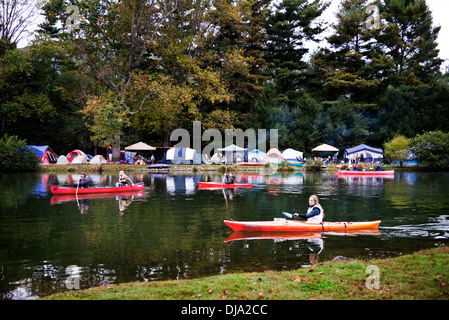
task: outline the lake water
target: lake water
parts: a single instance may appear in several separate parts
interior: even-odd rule
[[[0,299],[31,299],[72,289],[135,281],[145,281],[189,278],[235,272],[272,270],[284,270],[303,267],[340,256],[351,258],[385,258],[448,244],[449,234],[449,174],[404,172],[383,178],[339,178],[333,173],[300,173],[264,175],[249,175],[237,174],[237,181],[253,183],[253,189],[221,190],[197,190],[197,181],[221,181],[221,176],[216,174],[176,175],[143,172],[129,175],[136,182],[145,182],[145,192],[123,195],[99,195],[92,198],[52,196],[49,192],[49,184],[72,185],[80,176],[75,174],[5,174],[0,176]],[[305,212],[308,205],[308,196],[316,194],[325,210],[327,221],[359,221],[382,220],[378,233],[335,233],[296,234],[292,239],[264,239],[256,235],[246,239],[235,239],[232,230],[223,223],[223,219],[246,220],[271,220],[284,217],[281,212]],[[114,185],[117,180],[116,174],[90,175],[94,185]],[[78,280],[66,283],[67,278]]]

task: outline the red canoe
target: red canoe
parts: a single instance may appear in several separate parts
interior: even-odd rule
[[[114,187],[105,187],[83,188],[69,187],[51,186],[50,190],[52,194],[56,195],[67,194],[83,194],[106,193],[119,193],[123,192],[143,190],[144,186],[144,183],[139,183],[132,186]]]
[[[198,188],[252,188],[252,184],[240,184],[236,183],[232,184],[226,184],[222,182],[198,182]]]
[[[307,223],[302,221],[298,221],[282,219],[276,219],[273,221],[234,221],[224,220],[224,223],[230,227],[233,231],[249,231],[256,232],[254,231],[287,232],[322,232],[327,231],[348,230],[377,229],[381,221],[357,222],[333,222],[313,223]]]
[[[394,175],[394,170],[380,171],[354,171],[338,170],[337,174],[339,175],[356,176],[379,176]]]

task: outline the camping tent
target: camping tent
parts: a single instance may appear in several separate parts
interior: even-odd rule
[[[38,157],[41,164],[53,164],[57,162],[58,158],[58,157],[54,151],[47,145],[43,146],[30,145],[31,146],[28,147],[36,152],[36,156]]]
[[[170,149],[169,149],[160,162],[160,163],[171,164],[201,164],[202,162],[200,157],[197,152],[193,149],[189,148],[172,148]]]
[[[277,148],[273,148],[269,150],[265,156],[263,161],[266,163],[276,164],[280,164],[284,159],[284,158],[281,153]]]
[[[380,162],[383,158],[383,150],[381,149],[371,147],[364,144],[361,144],[361,145],[351,148],[345,150],[344,154],[344,158],[350,159],[353,160],[366,161],[366,160],[370,162],[379,160]]]
[[[107,160],[101,155],[97,155],[93,157],[89,162],[91,164],[96,164],[107,163]]]
[[[327,144],[322,144],[322,145],[315,147],[317,148],[312,149],[312,151],[319,152],[336,152],[340,151],[336,148]]]
[[[65,155],[61,155],[58,159],[56,164],[58,165],[62,165],[69,164],[69,162],[66,157]]]
[[[297,160],[303,158],[303,152],[298,151],[291,148],[285,149],[287,150],[282,151],[282,156],[283,156],[285,160]]]
[[[254,149],[248,152],[248,162],[256,162],[261,163],[263,160],[266,154],[266,153],[257,149]]]
[[[240,147],[233,144],[230,145],[224,148],[218,148],[218,151],[223,152],[224,152],[226,158],[226,162],[235,162],[236,159],[239,158],[242,160],[243,160],[244,152],[248,149]]]
[[[87,156],[83,151],[76,149],[68,153],[66,157],[69,162],[72,163],[74,159],[78,156],[84,157],[83,156],[87,159]]]
[[[124,148],[127,151],[152,151],[156,150],[156,148],[149,145],[143,142],[139,142]]]
[[[85,155],[79,155],[72,159],[71,164],[86,164],[88,163],[87,158],[88,160],[87,155],[83,154]]]

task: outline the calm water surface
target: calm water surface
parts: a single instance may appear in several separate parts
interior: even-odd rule
[[[419,250],[449,244],[449,174],[403,172],[388,178],[339,178],[332,173],[294,173],[286,175],[237,175],[237,181],[253,183],[253,189],[221,190],[197,190],[197,181],[221,181],[220,175],[174,175],[149,173],[129,174],[135,182],[145,182],[145,192],[120,195],[99,195],[92,198],[63,196],[52,196],[49,192],[49,184],[72,185],[79,175],[21,174],[0,175],[0,299],[31,299],[68,290],[65,280],[72,275],[78,277],[80,289],[123,282],[190,278],[232,272],[293,269],[332,259],[337,256],[354,257],[391,257]],[[330,233],[295,234],[293,239],[263,239],[258,234],[241,240],[223,223],[223,219],[246,220],[270,220],[283,217],[282,211],[305,212],[310,194],[317,194],[325,210],[327,221],[355,221],[382,220],[379,232],[347,234]],[[115,175],[91,175],[94,185],[114,185],[117,180]]]

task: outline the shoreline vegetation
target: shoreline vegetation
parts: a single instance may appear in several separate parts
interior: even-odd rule
[[[383,259],[349,259],[342,257],[289,271],[270,271],[246,273],[235,273],[190,279],[138,282],[109,285],[81,290],[73,290],[40,298],[45,300],[204,300],[359,300],[449,300],[449,271],[447,267],[449,260],[449,247],[442,246],[405,255]]]

